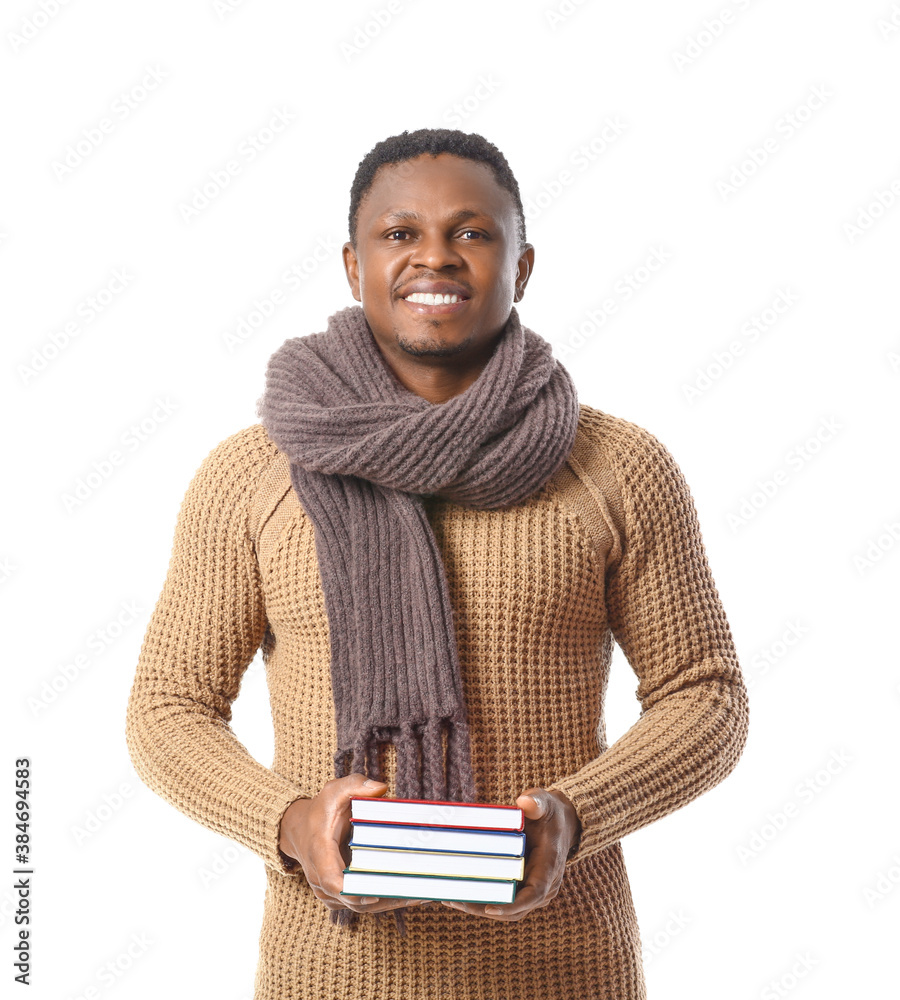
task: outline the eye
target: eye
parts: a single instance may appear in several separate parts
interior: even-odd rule
[[[394,230],[386,234],[387,238],[389,238],[398,233],[403,236],[408,235],[405,231],[401,230]]]
[[[473,234],[480,239],[484,238],[480,232],[473,230],[465,230],[461,235],[469,234]]]

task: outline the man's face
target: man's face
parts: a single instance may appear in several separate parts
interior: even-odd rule
[[[358,211],[356,251],[349,242],[343,246],[344,264],[354,298],[360,303],[380,349],[390,358],[402,352],[409,356],[445,357],[463,355],[473,361],[490,357],[496,337],[507,322],[513,304],[521,299],[533,266],[534,249],[529,243],[518,253],[514,202],[511,194],[497,183],[488,165],[442,152],[436,158],[426,153],[412,160],[380,167]],[[457,301],[431,305],[421,294],[455,294]]]

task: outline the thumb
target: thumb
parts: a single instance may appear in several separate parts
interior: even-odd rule
[[[367,778],[361,782],[357,790],[350,794],[379,796],[388,790],[388,783],[371,778]],[[356,777],[362,779],[363,775],[357,773]]]
[[[537,793],[539,789],[530,789],[516,798],[516,803],[523,811],[526,818],[532,820],[538,819],[544,816],[546,809],[541,797],[537,794],[532,794],[532,792]]]

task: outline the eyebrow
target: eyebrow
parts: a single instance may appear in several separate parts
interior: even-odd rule
[[[417,213],[411,210],[396,210],[381,217],[380,223],[410,221],[414,222],[421,221],[422,217]],[[478,212],[470,209],[462,209],[448,217],[447,221],[451,223],[463,221],[475,218],[488,218],[491,217],[482,212]]]

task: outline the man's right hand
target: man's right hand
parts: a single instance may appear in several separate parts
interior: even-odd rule
[[[388,789],[388,784],[368,779],[363,774],[353,773],[346,776],[329,780],[314,798],[294,800],[282,816],[279,833],[279,850],[289,859],[299,863],[315,896],[323,901],[329,909],[349,909],[359,912],[378,912],[421,903],[426,900],[386,899],[340,895],[343,884],[343,870],[349,863],[349,841],[351,810],[350,796],[382,796]]]

